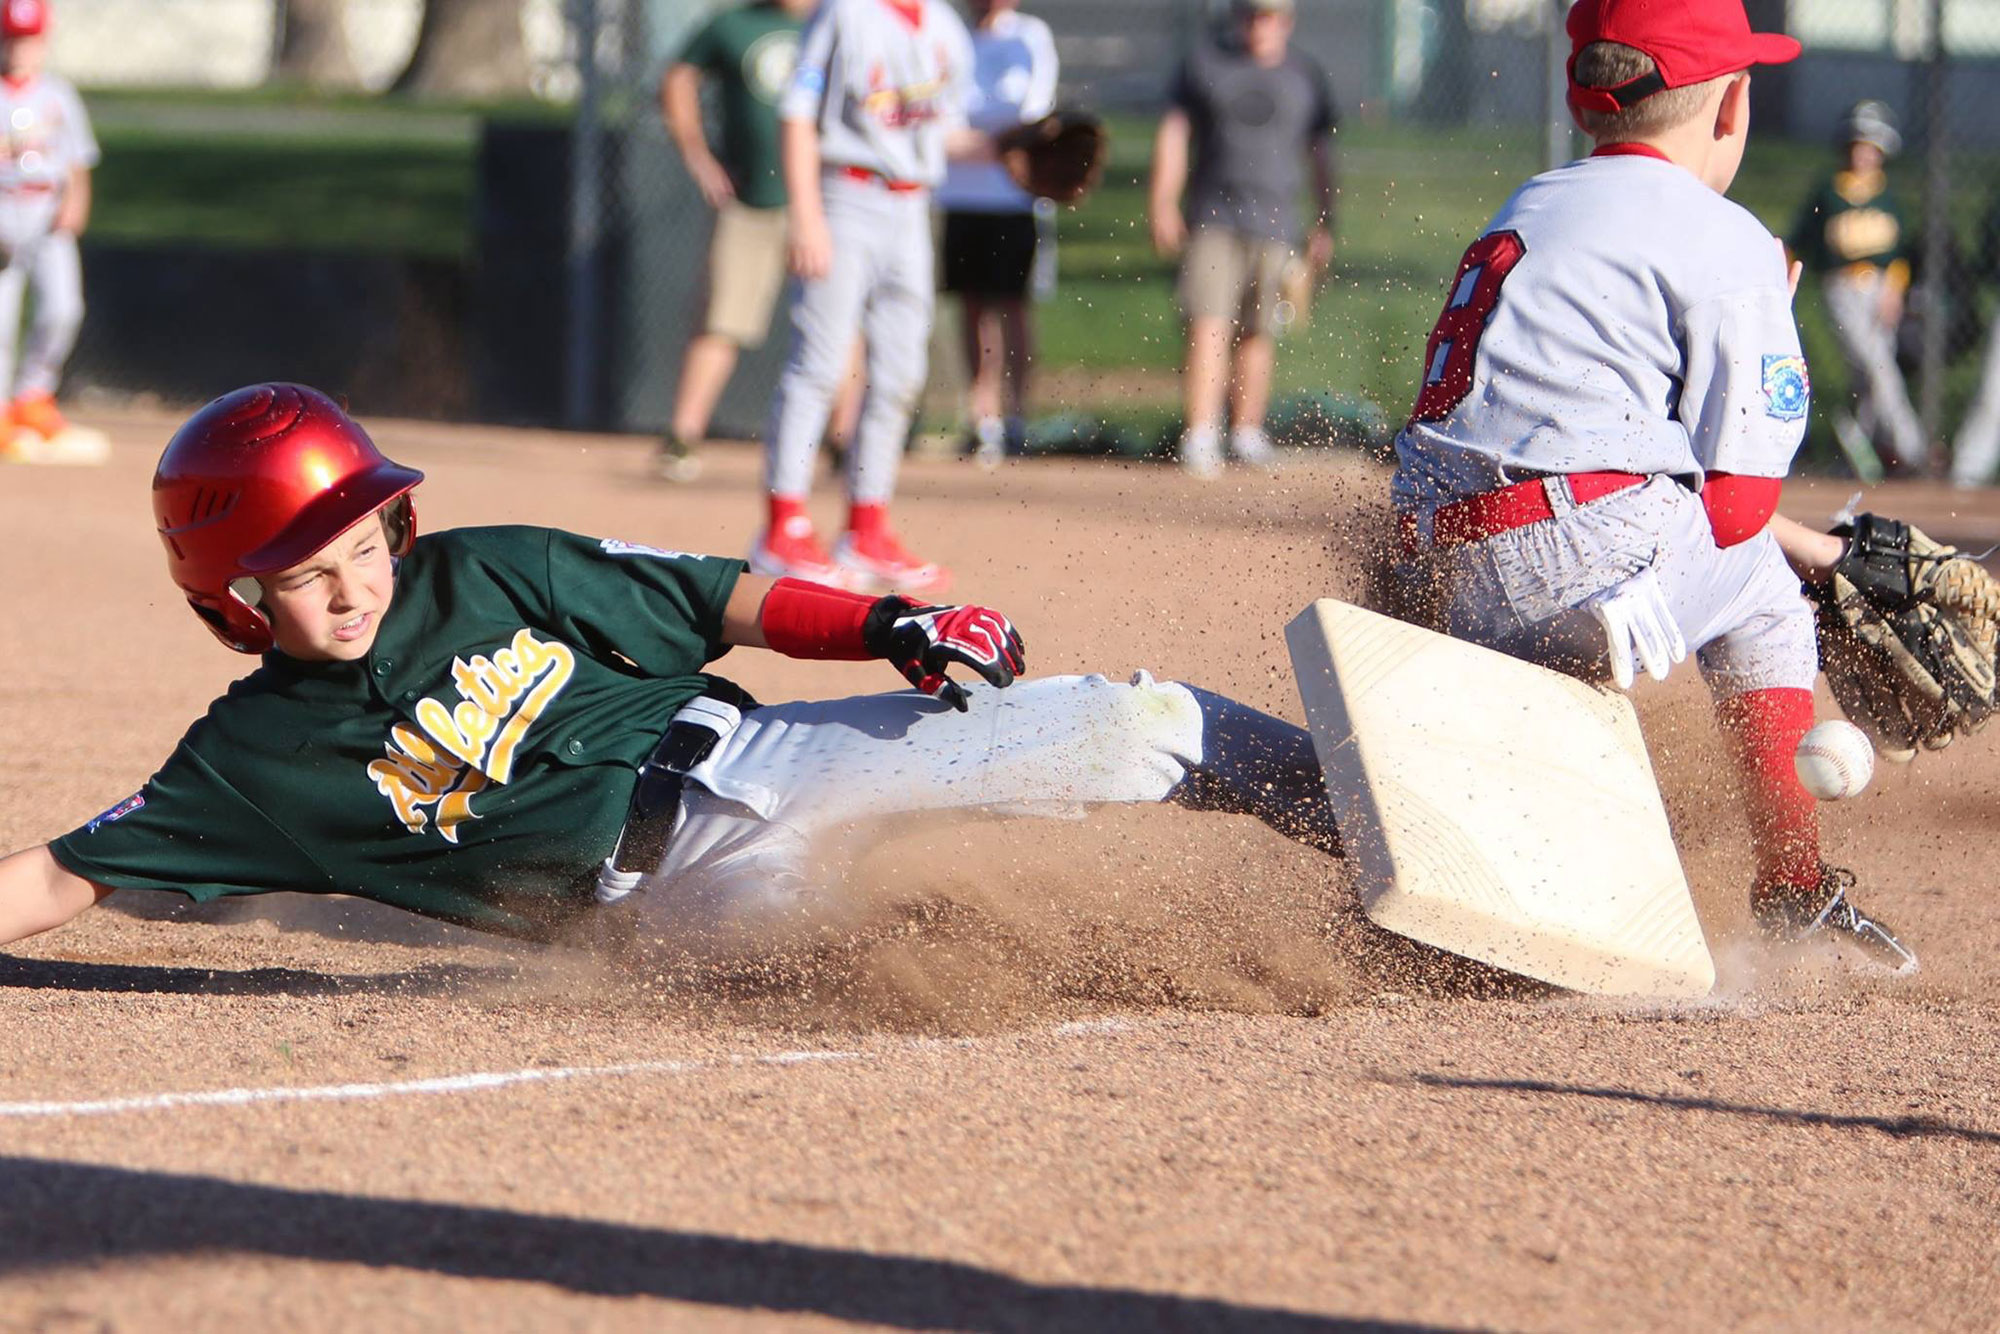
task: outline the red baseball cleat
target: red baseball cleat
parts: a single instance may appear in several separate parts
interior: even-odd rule
[[[54,438],[66,429],[67,422],[57,407],[53,396],[46,393],[27,393],[16,399],[10,407],[12,426],[30,431],[46,440]]]
[[[936,563],[920,561],[905,549],[893,532],[884,527],[865,536],[851,531],[841,537],[835,547],[833,561],[843,571],[849,588],[931,597],[943,594],[952,582],[949,570]]]
[[[753,544],[748,560],[750,571],[760,575],[795,578],[837,586],[843,585],[843,572],[829,558],[817,538],[810,519],[801,513],[786,519],[776,529],[767,529]]]

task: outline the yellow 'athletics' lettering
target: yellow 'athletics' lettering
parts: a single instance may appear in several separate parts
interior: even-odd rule
[[[522,627],[505,649],[452,662],[452,681],[461,699],[452,707],[427,696],[413,710],[422,732],[400,723],[393,727],[383,758],[371,762],[366,771],[409,831],[420,834],[430,819],[423,807],[434,805],[437,833],[456,844],[459,824],[477,817],[470,800],[490,783],[506,784],[525,734],[574,677],[574,651],[558,641],[541,641]]]

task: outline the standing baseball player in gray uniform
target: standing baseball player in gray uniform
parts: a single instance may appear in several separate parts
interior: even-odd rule
[[[1793,771],[1797,741],[1812,724],[1819,647],[1800,579],[1825,580],[1845,549],[1841,540],[1785,520],[1774,511],[1808,414],[1809,382],[1790,306],[1795,279],[1774,236],[1726,197],[1748,136],[1748,68],[1795,58],[1800,44],[1786,36],[1752,33],[1740,0],[1580,0],[1569,14],[1571,110],[1597,146],[1591,157],[1533,178],[1517,190],[1464,255],[1427,348],[1421,390],[1398,444],[1393,497],[1416,591],[1433,596],[1447,632],[1526,659],[1629,686],[1639,665],[1658,678],[1693,647],[1745,785],[1756,863],[1751,902],[1760,926],[1781,939],[1822,933],[1898,971],[1914,967],[1914,955],[1847,895],[1855,877],[1822,862],[1815,805]]]
[[[5,118],[0,135],[0,384],[10,389],[5,432],[0,434],[0,452],[27,462],[48,459],[47,443],[62,434],[66,425],[55,404],[55,391],[82,324],[83,302],[78,236],[87,224],[91,205],[91,173],[100,153],[81,99],[67,81],[45,70],[48,14],[44,0],[5,0],[0,6],[0,116]],[[34,315],[16,359],[24,291],[34,292]]]
[[[992,156],[992,139],[964,124],[974,60],[965,25],[943,0],[825,0],[806,27],[792,84],[780,106],[781,152],[787,190],[789,263],[797,281],[791,301],[793,344],[775,396],[767,438],[768,521],[750,553],[751,570],[865,588],[937,593],[950,582],[946,569],[910,555],[890,527],[886,511],[924,378],[935,294],[929,192],[942,179],[947,158]],[[829,557],[805,512],[818,444],[857,329],[866,341],[867,391],[847,466],[848,527]]]

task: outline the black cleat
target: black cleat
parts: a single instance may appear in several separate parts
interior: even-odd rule
[[[1822,865],[1820,882],[1812,888],[1774,887],[1753,891],[1753,912],[1760,927],[1772,939],[1788,943],[1820,940],[1853,947],[1868,963],[1897,975],[1910,975],[1918,970],[1917,956],[1886,923],[1863,912],[1847,895],[1857,880],[1851,871]]]
[[[676,483],[685,483],[693,480],[701,473],[701,462],[691,445],[672,432],[668,432],[657,446],[652,463],[653,473],[661,480]]]

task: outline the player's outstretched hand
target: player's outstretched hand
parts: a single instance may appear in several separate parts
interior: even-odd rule
[[[964,711],[968,708],[968,693],[945,673],[954,663],[970,667],[995,688],[1009,686],[1024,669],[1023,640],[1006,616],[982,606],[927,605],[894,595],[880,599],[869,612],[862,635],[869,651],[893,664],[913,686]]]
[[[1656,680],[1664,680],[1671,665],[1684,661],[1688,653],[1686,642],[1650,566],[1635,575],[1592,596],[1583,603],[1604,627],[1614,683],[1621,689],[1629,689],[1635,679],[1638,665]]]

